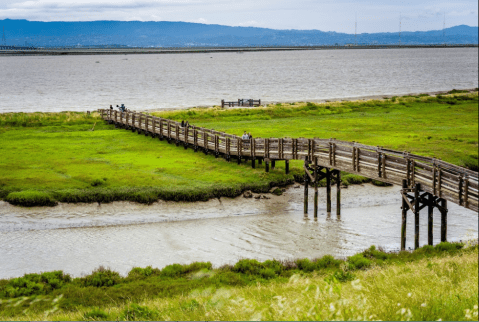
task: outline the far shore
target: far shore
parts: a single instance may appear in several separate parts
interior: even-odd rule
[[[418,92],[403,93],[397,94],[387,94],[369,95],[361,96],[339,97],[331,98],[313,99],[309,99],[301,100],[302,102],[323,103],[333,102],[354,101],[380,100],[389,99],[395,96],[416,96],[422,94],[427,94],[431,96],[434,96],[443,94],[447,94],[450,90],[444,90],[442,91]],[[179,111],[186,110],[194,108],[208,108],[217,107],[220,105],[205,105],[201,106],[181,107],[168,108],[164,108],[144,109],[137,110],[143,112],[148,112]],[[273,101],[262,101],[262,106],[266,106],[272,104],[291,104],[295,102],[299,102],[299,100],[275,100]],[[457,88],[456,90],[466,91],[473,92],[477,91],[477,88]],[[249,108],[247,107],[224,107],[226,109]]]

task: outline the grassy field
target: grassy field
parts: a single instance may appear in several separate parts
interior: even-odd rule
[[[266,174],[262,168],[251,169],[250,164],[238,165],[188,150],[108,125],[95,114],[65,112],[61,113],[14,113],[0,114],[0,198],[22,206],[54,205],[58,202],[107,202],[122,200],[150,203],[159,199],[195,201],[222,196],[236,196],[248,189],[258,192],[266,192],[273,186],[291,182],[302,173],[300,162],[292,162],[290,175],[284,175],[284,164],[279,162],[276,169]],[[477,170],[478,166],[478,94],[474,92],[431,97],[424,95],[413,97],[401,97],[378,101],[339,102],[320,104],[307,103],[281,104],[265,108],[222,110],[216,108],[157,113],[162,116],[178,120],[187,119],[193,124],[237,134],[247,130],[257,137],[330,137],[392,148],[435,157]],[[344,184],[368,181],[358,176],[344,175]]]
[[[425,246],[413,252],[385,253],[372,247],[345,260],[337,260],[328,255],[314,260],[279,261],[271,260],[260,263],[254,260],[241,260],[234,265],[213,269],[210,263],[193,263],[189,265],[170,265],[160,270],[149,267],[132,269],[127,277],[120,277],[116,272],[100,269],[85,277],[73,279],[61,271],[30,275],[8,280],[0,280],[0,320],[285,320],[478,320],[478,247],[460,244],[441,243],[435,246]]]

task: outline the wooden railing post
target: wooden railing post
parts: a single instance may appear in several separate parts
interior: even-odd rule
[[[401,192],[402,202],[402,215],[401,236],[401,250],[403,251],[405,250],[406,238],[406,231],[407,217],[408,205],[405,198],[406,198],[406,194],[404,191],[404,189],[408,188],[408,181],[407,179],[403,179],[402,184],[403,191]]]
[[[414,200],[415,204],[414,205],[415,225],[415,232],[414,249],[420,248],[419,247],[419,225],[420,201],[419,197],[420,189],[420,184],[415,184],[414,195]]]

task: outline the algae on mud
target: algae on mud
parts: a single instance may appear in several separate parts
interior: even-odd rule
[[[123,200],[150,203],[159,199],[195,201],[224,196],[235,197],[245,190],[267,192],[273,185],[284,185],[302,177],[301,162],[291,161],[291,175],[284,174],[284,166],[280,161],[272,172],[266,173],[261,169],[251,169],[250,162],[239,165],[171,145],[107,125],[96,113],[89,115],[82,113],[65,112],[61,113],[9,113],[0,115],[0,134],[2,142],[0,149],[0,198],[17,205],[51,205],[57,202],[107,202]],[[245,129],[256,137],[330,137],[401,150],[436,157],[474,170],[478,170],[478,93],[474,92],[435,96],[421,95],[378,100],[346,102],[279,104],[265,108],[249,108],[226,110],[215,108],[155,113],[161,116],[177,120],[186,119],[193,124],[240,135]],[[343,179],[345,184],[371,180],[347,174]]]

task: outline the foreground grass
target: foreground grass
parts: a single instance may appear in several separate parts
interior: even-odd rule
[[[301,162],[291,162],[291,175],[284,175],[284,163],[279,162],[276,169],[267,174],[260,168],[252,170],[249,163],[240,165],[188,150],[108,125],[99,118],[98,114],[87,115],[83,113],[64,112],[60,113],[12,113],[0,114],[0,198],[15,204],[26,206],[44,205],[49,207],[59,202],[108,202],[122,200],[150,203],[159,199],[193,201],[223,196],[235,197],[245,190],[265,192],[275,185],[284,185],[302,177]],[[475,92],[453,94],[435,97],[426,96],[393,98],[381,101],[338,102],[321,104],[303,103],[274,105],[266,108],[222,110],[216,108],[156,113],[177,120],[187,119],[194,124],[238,134],[247,130],[257,137],[332,137],[438,157],[450,162],[478,170],[478,96]],[[370,181],[360,176],[343,175],[345,185]]]
[[[457,244],[442,243],[434,247],[426,246],[411,253],[386,254],[373,247],[344,261],[338,261],[329,256],[316,260],[299,260],[291,262],[241,260],[236,265],[213,269],[206,263],[195,263],[188,265],[170,265],[161,270],[148,268],[144,269],[134,268],[126,278],[116,277],[116,281],[104,286],[99,282],[113,276],[112,272],[104,270],[83,278],[71,280],[52,289],[52,279],[42,284],[45,288],[39,294],[21,296],[5,291],[22,280],[35,279],[30,275],[17,279],[0,281],[0,319],[7,320],[278,320],[477,320],[478,288],[478,246],[462,248]],[[28,289],[26,282],[22,289]]]

